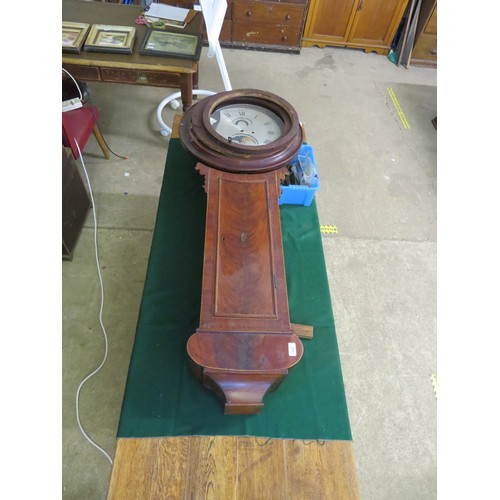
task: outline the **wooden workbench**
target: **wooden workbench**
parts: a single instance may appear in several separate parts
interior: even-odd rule
[[[118,439],[108,496],[108,500],[183,499],[236,499],[240,500],[319,499],[360,499],[352,446],[352,442],[344,441],[309,442],[305,441],[240,437],[194,437]]]
[[[315,499],[355,500],[360,498],[359,488],[352,442],[339,440],[309,441],[289,439],[274,439],[234,436],[185,436],[181,437],[137,438],[118,438],[108,493],[108,500],[184,499],[245,500],[295,500]],[[178,126],[180,119],[179,114],[174,120],[172,138],[178,137]]]

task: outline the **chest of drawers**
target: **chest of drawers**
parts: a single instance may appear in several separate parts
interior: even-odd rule
[[[222,46],[274,51],[299,52],[309,3],[310,0],[227,0],[227,10],[219,39]],[[160,0],[160,2],[186,8],[192,8],[196,1],[188,0]]]

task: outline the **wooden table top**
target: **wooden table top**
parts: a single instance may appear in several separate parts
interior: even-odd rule
[[[239,437],[194,436],[169,438],[118,438],[108,495],[108,500],[184,499],[287,500],[322,499],[355,500],[360,498],[352,445],[350,441],[310,441]]]
[[[192,60],[179,58],[139,55],[138,50],[147,31],[147,26],[135,24],[135,19],[143,12],[144,7],[133,5],[116,4],[78,0],[62,0],[62,17],[63,21],[124,26],[132,26],[136,28],[136,37],[132,54],[120,54],[100,52],[88,52],[74,53],[62,52],[62,62],[67,64],[94,65],[121,68],[151,70],[182,73],[195,73],[199,62]],[[188,34],[200,34],[203,20],[201,13],[198,13],[188,25],[181,32]]]

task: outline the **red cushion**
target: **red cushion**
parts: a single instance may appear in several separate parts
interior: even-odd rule
[[[75,139],[81,151],[82,151],[96,123],[99,115],[97,107],[89,106],[62,113],[63,145],[72,149],[73,155],[76,159],[79,157],[78,150],[75,144]]]

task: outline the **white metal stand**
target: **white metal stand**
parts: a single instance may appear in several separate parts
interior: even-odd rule
[[[228,91],[232,89],[222,52],[219,41],[219,37],[227,6],[227,0],[200,0],[200,3],[207,31],[207,35],[209,47],[207,56],[212,59],[215,55],[219,67],[225,90]],[[157,109],[157,118],[161,127],[160,132],[162,136],[168,136],[173,130],[165,124],[162,118],[162,112],[164,107],[169,104],[172,109],[177,109],[180,105],[177,99],[181,97],[181,92],[175,92],[161,101]],[[193,95],[197,95],[207,96],[215,94],[215,92],[207,90],[193,90]]]

